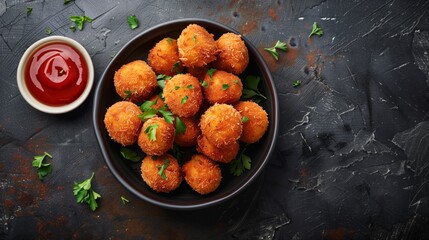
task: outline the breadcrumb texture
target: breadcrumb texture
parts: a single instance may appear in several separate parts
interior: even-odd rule
[[[202,195],[208,194],[216,190],[220,184],[222,177],[220,168],[217,163],[214,162],[205,156],[197,154],[192,156],[191,160],[185,163],[182,168],[184,175],[185,180],[191,188],[197,192]]]
[[[153,155],[158,156],[162,155],[168,151],[173,145],[175,133],[175,129],[173,125],[166,122],[164,118],[158,117],[153,117],[146,121],[143,125],[138,138],[138,144],[144,153],[148,155]],[[156,140],[150,140],[148,135],[145,131],[148,127],[155,124],[159,127],[156,128]]]
[[[235,107],[238,111],[242,117],[247,117],[249,120],[243,124],[243,130],[241,135],[240,140],[247,143],[254,143],[260,140],[268,128],[269,123],[268,116],[265,110],[261,106],[256,103],[252,101],[243,101],[236,104]]]
[[[183,67],[179,59],[179,54],[177,44],[177,40],[170,38],[164,38],[155,45],[150,51],[148,55],[148,63],[157,74],[162,74],[172,76],[183,71]]]
[[[243,86],[240,78],[234,74],[221,70],[216,70],[212,75],[206,74],[204,80],[208,85],[207,87],[203,87],[203,92],[205,97],[208,102],[212,104],[217,103],[226,103],[231,104],[235,103],[239,101],[242,94]]]
[[[214,161],[221,163],[228,163],[232,161],[237,156],[240,146],[238,141],[235,141],[229,145],[220,148],[211,143],[204,135],[199,135],[197,141],[197,151],[202,154],[208,157]]]
[[[214,63],[214,68],[222,70],[238,75],[242,73],[246,68],[249,62],[249,57],[248,50],[244,42],[241,38],[241,36],[233,33],[224,33],[216,42],[218,51],[219,51],[217,59]]]
[[[142,160],[141,169],[141,175],[145,183],[151,188],[157,192],[162,192],[167,193],[172,191],[178,188],[183,180],[183,176],[181,168],[177,160],[171,154],[166,154],[161,156],[156,157],[148,155]],[[159,173],[161,167],[164,163],[164,159],[168,159],[168,166],[164,169],[163,173],[165,174],[166,179],[163,179]]]

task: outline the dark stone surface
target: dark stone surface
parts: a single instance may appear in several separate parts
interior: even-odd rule
[[[0,170],[0,239],[85,239],[90,238],[171,239],[424,239],[428,237],[429,181],[429,2],[400,0],[380,1],[224,1],[75,1],[65,5],[60,1],[14,1],[0,0]],[[179,212],[156,207],[134,197],[113,178],[102,159],[92,127],[92,95],[84,104],[73,112],[61,115],[47,115],[31,108],[19,93],[15,78],[19,59],[28,46],[47,35],[45,31],[49,27],[55,35],[69,36],[85,46],[94,61],[96,83],[113,55],[128,41],[143,30],[165,21],[186,17],[201,17],[221,22],[241,32],[260,50],[273,74],[280,100],[280,129],[276,149],[265,171],[253,185],[235,199],[209,209],[187,212]],[[87,206],[77,204],[72,192],[73,182],[89,177],[95,171],[94,187],[102,196],[99,209],[93,213]],[[45,151],[51,153],[54,171],[42,183],[31,165],[32,157]],[[290,49],[276,62],[262,48],[272,46],[278,40],[287,41]],[[89,15],[94,21],[81,31],[71,32],[69,15]],[[315,20],[326,31],[322,37],[307,37]],[[126,18],[134,13],[140,21],[140,28],[129,30]],[[130,200],[129,205],[123,205],[118,196],[124,196]],[[293,88],[293,80],[301,80],[301,86]],[[34,10],[27,17],[26,6],[31,6]]]

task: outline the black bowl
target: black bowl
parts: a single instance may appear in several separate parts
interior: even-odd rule
[[[144,183],[140,174],[140,163],[133,163],[122,158],[120,152],[121,146],[111,140],[105,128],[103,121],[107,108],[122,99],[116,94],[113,82],[114,74],[122,65],[137,59],[146,60],[149,51],[157,42],[166,37],[177,38],[182,30],[188,25],[194,23],[204,27],[217,38],[227,32],[239,33],[233,29],[216,22],[208,20],[190,18],[192,19],[180,19],[160,24],[141,33],[126,44],[118,53],[110,63],[101,78],[96,89],[94,102],[93,121],[96,135],[102,154],[109,169],[119,182],[127,189],[140,198],[159,206],[172,209],[196,209],[211,206],[222,202],[235,196],[250,184],[258,175],[266,164],[273,150],[277,135],[278,121],[278,102],[273,79],[267,66],[256,48],[246,38],[242,36],[249,51],[250,62],[245,72],[239,76],[243,79],[248,75],[256,75],[261,77],[258,89],[268,98],[259,103],[267,112],[270,124],[268,130],[259,142],[251,145],[246,153],[252,158],[252,166],[250,170],[246,171],[240,176],[232,176],[228,170],[228,166],[222,166],[223,179],[218,189],[213,193],[202,196],[193,191],[185,182],[176,190],[168,194],[155,192]]]

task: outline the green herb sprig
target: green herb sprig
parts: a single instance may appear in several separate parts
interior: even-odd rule
[[[324,33],[324,31],[318,26],[317,22],[314,22],[312,26],[312,30],[308,37],[309,38],[314,35],[318,35],[319,37],[323,35]]]
[[[277,49],[279,50],[286,51],[287,49],[287,44],[278,40],[275,45],[274,47],[264,48],[264,49],[272,55],[276,61],[278,61],[279,53],[278,55]]]
[[[127,17],[127,21],[130,28],[131,29],[133,30],[139,27],[139,22],[136,16],[134,15],[130,15]]]
[[[92,180],[94,176],[94,172],[93,172],[90,178],[89,178],[85,180],[80,183],[76,182],[74,182],[73,193],[76,197],[77,203],[87,203],[92,211],[94,211],[97,209],[98,205],[96,200],[102,197],[101,196],[101,195],[96,192],[92,189],[91,180]]]
[[[121,148],[120,152],[122,157],[133,162],[137,162],[141,160],[140,156],[135,152],[129,148],[124,148],[126,147],[122,148]]]
[[[158,169],[159,167],[158,175],[160,175],[164,180],[168,180],[168,179],[165,174],[165,169],[168,167],[169,163],[169,159],[165,158],[163,164],[161,166],[157,166]]]
[[[38,175],[39,179],[43,181],[45,176],[52,172],[52,165],[49,163],[44,163],[44,161],[45,157],[54,158],[49,153],[45,152],[44,153],[43,155],[35,156],[34,155],[34,159],[32,162],[32,166],[38,169]]]
[[[245,147],[243,147],[236,159],[232,161],[229,165],[229,167],[230,173],[234,175],[235,176],[240,176],[244,171],[249,170],[250,170],[251,166],[251,158],[247,155],[243,153],[246,151],[247,146]]]
[[[70,16],[69,19],[73,22],[74,22],[77,28],[81,31],[83,30],[84,24],[86,22],[91,23],[93,20],[89,17],[84,15],[82,16]]]
[[[258,76],[249,75],[245,78],[244,83],[244,87],[242,91],[243,95],[241,96],[245,99],[249,99],[255,97],[259,97],[264,99],[268,99],[258,90],[258,85],[260,81],[260,77]]]

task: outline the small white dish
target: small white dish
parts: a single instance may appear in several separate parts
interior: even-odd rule
[[[73,110],[82,104],[88,96],[92,88],[94,80],[94,70],[92,61],[90,56],[86,50],[81,44],[74,40],[70,38],[62,36],[50,36],[39,40],[32,44],[24,53],[19,63],[17,70],[17,82],[19,90],[24,99],[33,107],[38,110],[46,113],[53,114],[59,114],[68,112]],[[53,43],[60,43],[65,44],[70,46],[80,53],[87,65],[87,79],[85,88],[77,98],[71,102],[64,105],[56,106],[48,105],[38,100],[32,95],[27,86],[25,79],[25,74],[27,65],[31,59],[30,58],[34,52],[43,47],[47,45]]]

